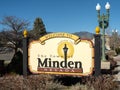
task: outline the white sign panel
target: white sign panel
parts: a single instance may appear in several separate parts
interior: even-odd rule
[[[32,73],[39,73],[56,74],[73,75],[86,76],[92,74],[94,66],[94,52],[93,43],[89,40],[83,40],[81,39],[77,36],[72,34],[64,33],[50,33],[52,34],[48,34],[42,37],[38,40],[37,41],[33,41],[29,44],[28,53],[28,62],[29,68]]]

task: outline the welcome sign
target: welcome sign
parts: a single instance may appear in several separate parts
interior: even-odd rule
[[[93,44],[90,40],[82,39],[81,39],[77,36],[72,34],[64,33],[50,33],[52,34],[48,34],[42,37],[38,40],[37,41],[33,41],[29,44],[28,53],[28,64],[29,68],[32,73],[38,73],[55,74],[69,75],[73,75],[86,76],[92,74],[94,66],[94,51]]]

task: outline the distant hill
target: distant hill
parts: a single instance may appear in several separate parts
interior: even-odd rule
[[[72,33],[72,34],[76,35],[83,39],[83,38],[86,39],[93,39],[93,33],[92,33],[85,31],[80,31],[82,32],[78,32]],[[47,34],[54,33],[52,32],[47,32]],[[22,34],[22,30],[21,32],[18,33]],[[2,33],[3,32],[0,32],[0,36]]]
[[[93,33],[88,32],[85,31],[79,32],[72,33],[78,36],[83,39],[93,39]]]

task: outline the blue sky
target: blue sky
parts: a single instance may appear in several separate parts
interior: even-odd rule
[[[2,20],[3,16],[14,16],[30,21],[31,24],[29,28],[31,28],[32,30],[33,24],[33,23],[36,17],[41,17],[45,25],[47,31],[50,32],[68,32],[70,33],[82,31],[86,31],[94,33],[95,28],[98,24],[97,19],[97,12],[95,8],[97,3],[100,3],[101,7],[101,14],[104,13],[106,13],[105,6],[106,2],[109,2],[111,6],[110,13],[110,23],[109,28],[112,29],[116,29],[120,30],[120,11],[119,13],[120,5],[120,0],[0,0],[0,20]],[[0,30],[4,27],[0,25]]]

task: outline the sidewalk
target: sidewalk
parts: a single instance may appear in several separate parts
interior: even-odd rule
[[[114,62],[115,61],[120,61],[120,55],[119,55],[115,57],[113,57]]]

